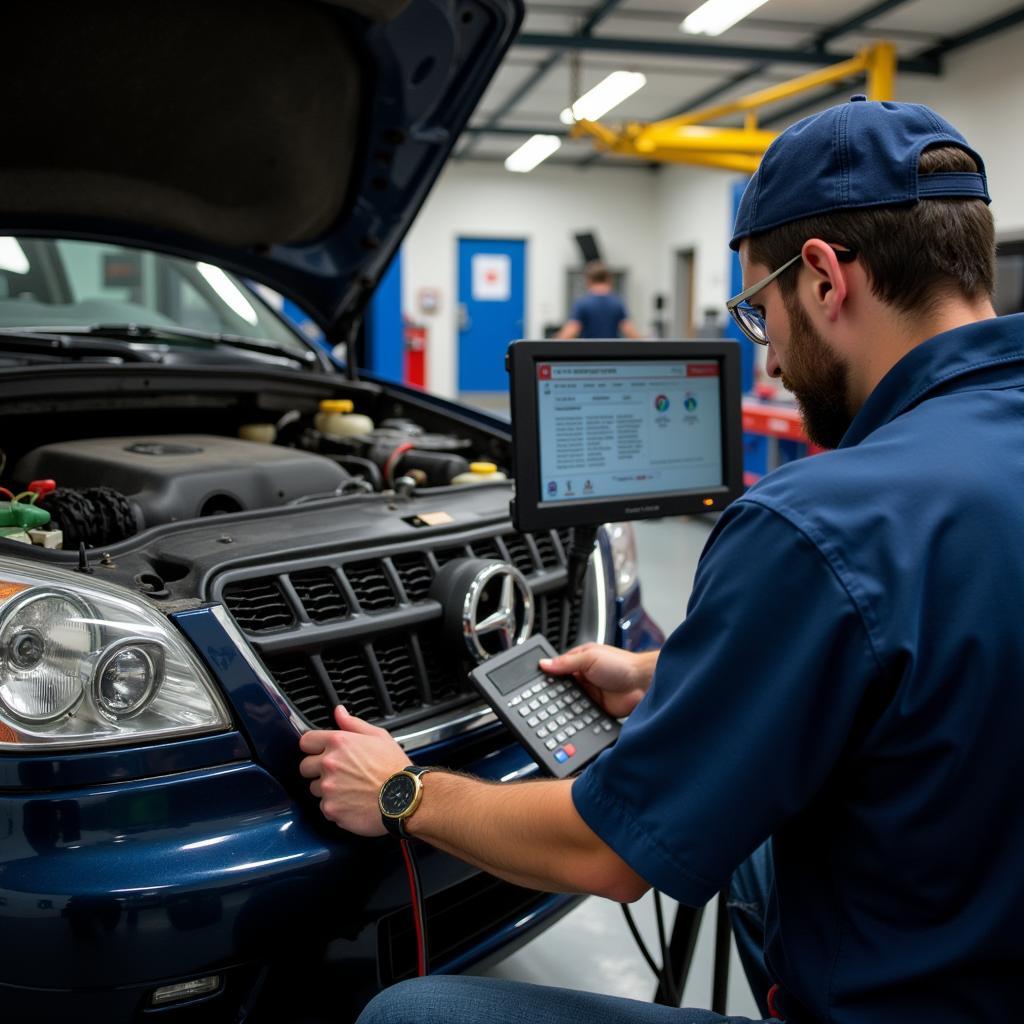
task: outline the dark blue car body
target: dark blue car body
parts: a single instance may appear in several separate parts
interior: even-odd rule
[[[500,559],[516,566],[536,591],[539,629],[558,645],[589,637],[636,650],[655,647],[662,635],[643,611],[636,582],[620,585],[608,534],[601,535],[580,606],[567,599],[565,536],[516,534],[507,516],[512,484],[434,487],[400,498],[380,490],[320,496],[205,518],[170,516],[118,541],[55,552],[0,539],[0,567],[21,566],[37,587],[70,586],[77,569],[155,610],[195,654],[225,710],[225,726],[178,737],[22,748],[0,712],[0,1020],[23,1021],[346,1021],[381,987],[414,974],[415,952],[406,875],[393,839],[357,839],[326,822],[297,772],[299,734],[325,725],[339,700],[398,734],[412,758],[510,782],[536,771],[528,756],[474,694],[439,625],[444,599],[430,582],[451,558]],[[0,180],[0,235],[101,241],[210,264],[271,288],[299,304],[354,365],[362,311],[519,25],[523,10],[517,0],[416,0],[412,4],[281,0],[129,4],[105,2],[12,12],[7,35],[20,41],[11,80],[35,80],[33,103],[12,115]],[[37,444],[112,434],[160,438],[171,418],[206,436],[230,435],[253,409],[311,422],[321,399],[348,397],[380,419],[405,418],[507,465],[508,423],[444,400],[357,374],[322,353],[297,366],[255,350],[191,354],[122,332],[87,340],[57,331],[0,359],[0,431],[9,466]],[[420,854],[434,971],[453,972],[507,954],[570,909],[575,898],[521,890],[425,847]],[[424,527],[417,514],[443,512],[448,520]],[[336,117],[340,139],[323,138]]]

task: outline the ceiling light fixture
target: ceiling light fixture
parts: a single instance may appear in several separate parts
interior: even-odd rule
[[[0,240],[0,270],[18,274],[27,274],[30,268],[29,262],[17,239],[11,236],[2,236]]]
[[[258,323],[258,317],[255,309],[238,287],[221,268],[207,263],[199,262],[196,266],[198,271],[214,291],[237,316],[255,327]]]
[[[646,76],[639,72],[615,71],[608,76],[573,103],[572,107],[561,110],[560,119],[563,124],[572,125],[575,121],[584,120],[596,121],[636,92],[646,84]]]
[[[519,173],[526,173],[532,170],[559,149],[562,141],[557,136],[545,134],[535,134],[510,155],[504,162],[506,170]]]
[[[708,0],[682,21],[680,29],[691,34],[719,35],[761,7],[768,0]]]

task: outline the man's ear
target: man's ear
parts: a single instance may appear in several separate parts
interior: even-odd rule
[[[829,244],[818,238],[811,238],[805,242],[801,250],[805,266],[811,270],[810,280],[812,288],[811,299],[827,320],[834,322],[847,298],[848,286],[845,269],[839,261],[835,252]]]

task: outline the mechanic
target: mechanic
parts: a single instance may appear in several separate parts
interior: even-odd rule
[[[700,560],[686,618],[655,657],[588,644],[541,665],[548,673],[575,673],[615,716],[629,715],[617,744],[573,780],[496,785],[439,770],[423,777],[423,801],[405,824],[409,833],[516,884],[630,901],[652,885],[687,905],[701,906],[732,878],[740,947],[761,1013],[791,1022],[963,1024],[1014,1019],[1024,972],[1024,638],[1018,611],[1024,576],[1024,316],[994,317],[994,233],[982,161],[954,128],[925,106],[853,99],[788,128],[770,147],[742,197],[733,234],[747,288],[727,305],[749,339],[768,346],[767,368],[797,395],[811,438],[835,451],[782,466],[724,511]],[[718,1015],[484,978],[438,977],[403,983],[378,995],[363,1012],[362,1023],[720,1021]],[[338,712],[338,731],[307,733],[301,769],[328,818],[357,834],[381,835],[377,789],[408,761],[387,732]]]
[[[631,320],[622,298],[613,291],[611,273],[602,261],[590,261],[585,268],[587,294],[575,301],[568,319],[555,336],[559,339],[606,339],[623,337],[635,339],[641,336]]]

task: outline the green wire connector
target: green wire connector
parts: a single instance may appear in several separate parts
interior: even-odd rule
[[[51,517],[48,511],[38,508],[31,504],[22,503],[17,501],[0,501],[0,527],[16,527],[24,530],[45,527],[50,521]]]

